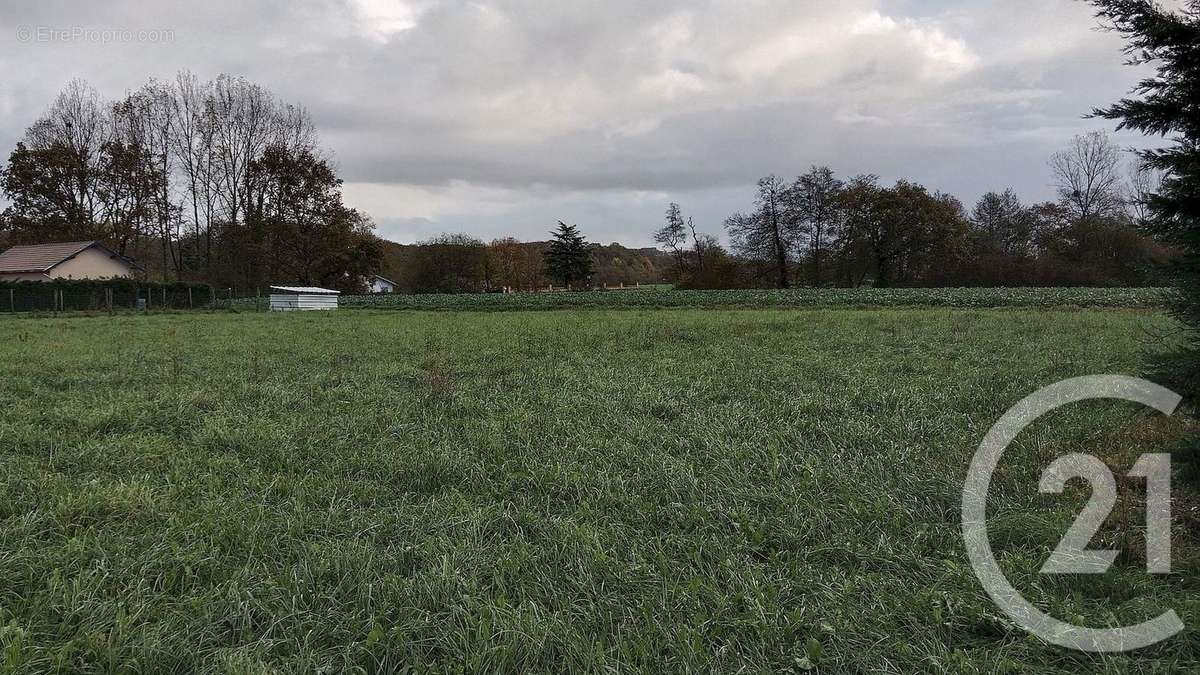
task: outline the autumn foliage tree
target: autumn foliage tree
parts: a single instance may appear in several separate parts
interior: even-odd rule
[[[533,291],[545,286],[544,258],[542,249],[536,245],[520,242],[514,238],[508,237],[492,241],[488,246],[485,284],[489,290],[510,289],[517,291]]]
[[[6,166],[0,172],[0,187],[11,203],[4,213],[3,223],[11,239],[18,243],[103,239],[121,253],[150,230],[150,224],[158,219],[156,195],[165,179],[146,147],[123,130],[110,106],[104,102],[96,91],[80,81],[73,81],[52,103],[43,116],[31,125],[10,155]]]
[[[1155,186],[1162,182],[1161,170],[1121,164],[1121,156],[1107,135],[1098,133],[1074,138],[1052,160],[1060,186],[1058,202],[1025,205],[1012,189],[986,193],[969,213],[957,198],[906,179],[884,186],[876,175],[865,174],[843,181],[829,168],[816,166],[790,184],[772,175],[758,181],[753,210],[731,216],[725,223],[733,251],[726,254],[715,239],[693,233],[694,258],[702,263],[707,249],[723,260],[721,274],[703,274],[705,263],[681,276],[680,285],[691,288],[787,287],[793,284],[853,286],[1119,286],[1157,283],[1156,266],[1172,258],[1173,249],[1137,231],[1137,223],[1145,219]],[[656,232],[674,256],[680,243],[680,229],[670,217],[678,207],[671,205],[667,226]]]
[[[0,219],[0,227],[11,241],[29,243],[100,239],[121,253],[133,255],[164,279],[200,280],[219,285],[245,288],[256,285],[319,280],[339,288],[354,287],[377,265],[380,246],[371,233],[371,220],[341,205],[341,182],[320,151],[311,119],[301,108],[281,102],[263,88],[244,79],[223,75],[207,83],[183,72],[171,83],[152,81],[116,101],[107,101],[84,82],[74,81],[26,131],[0,172],[0,188],[11,203]]]

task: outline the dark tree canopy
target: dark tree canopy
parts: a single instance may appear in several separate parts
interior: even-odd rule
[[[798,177],[792,189],[794,206],[802,223],[801,231],[804,242],[801,253],[810,257],[812,271],[811,280],[814,286],[822,286],[825,281],[823,266],[824,259],[831,242],[839,236],[842,223],[842,215],[838,205],[841,193],[845,186],[829,167],[813,167],[809,173]]]
[[[683,275],[685,264],[685,255],[684,246],[689,236],[680,206],[676,203],[671,203],[668,208],[663,226],[654,233],[654,241],[670,252],[676,261],[678,275]]]
[[[1153,65],[1156,74],[1141,81],[1131,96],[1107,108],[1094,110],[1094,115],[1119,122],[1119,127],[1172,139],[1173,146],[1141,153],[1146,165],[1164,174],[1159,190],[1145,199],[1149,214],[1148,225],[1159,237],[1175,245],[1181,253],[1170,266],[1171,276],[1182,292],[1175,312],[1191,332],[1192,347],[1172,370],[1183,375],[1191,392],[1200,391],[1200,0],[1187,0],[1182,11],[1172,12],[1149,0],[1091,0],[1105,25],[1127,38],[1126,52],[1132,65]]]
[[[421,254],[413,257],[405,270],[406,283],[413,289],[423,293],[468,293],[481,291],[486,282],[486,274],[488,262],[488,249],[482,241],[465,234],[444,234],[418,245]]]
[[[560,221],[559,226],[552,234],[552,239],[544,253],[546,276],[569,288],[575,288],[582,284],[589,284],[593,266],[591,252],[586,241],[576,225],[568,225]]]
[[[754,211],[748,214],[735,214],[727,219],[725,225],[735,252],[749,259],[760,261],[771,269],[777,287],[781,289],[789,288],[791,284],[790,266],[799,237],[800,222],[794,206],[793,192],[791,187],[774,174],[758,180]]]
[[[999,253],[1010,255],[1026,255],[1031,253],[1034,227],[1034,217],[1022,203],[1015,191],[1010,188],[1001,193],[991,192],[984,195],[975,206],[971,215],[973,242],[980,254]]]
[[[263,88],[245,80],[224,75],[208,83],[182,72],[173,83],[152,81],[119,100],[110,102],[82,81],[72,82],[28,129],[0,171],[0,188],[11,203],[0,217],[0,236],[16,244],[101,239],[119,252],[135,257],[157,276],[242,288],[297,282],[354,290],[378,265],[382,250],[369,219],[342,204],[341,181],[322,155],[311,120],[302,109],[282,103]]]

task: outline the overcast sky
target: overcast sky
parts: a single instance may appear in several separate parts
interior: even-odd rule
[[[194,2],[7,0],[0,5],[0,148],[5,154],[69,79],[82,77],[110,98],[186,68],[207,79],[222,73],[242,75],[311,110],[326,147],[342,171],[347,203],[371,214],[385,237],[407,243],[445,231],[540,240],[558,219],[579,223],[593,241],[646,245],[668,202],[678,200],[703,229],[718,233],[725,216],[750,204],[755,178],[772,172],[790,176],[826,163],[842,175],[873,172],[887,180],[908,177],[972,203],[985,191],[1013,186],[1028,201],[1052,197],[1047,158],[1074,134],[1110,125],[1080,118],[1093,105],[1105,105],[1127,92],[1139,74],[1123,65],[1119,37],[1096,30],[1089,6],[1072,0],[587,0],[295,0]],[[86,31],[55,38],[50,29]]]

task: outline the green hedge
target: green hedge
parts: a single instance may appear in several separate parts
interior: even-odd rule
[[[109,280],[54,280],[43,282],[26,281],[16,282],[0,281],[0,312],[71,311],[102,311],[111,308],[115,310],[136,308],[138,298],[145,299],[149,309],[184,309],[209,307],[212,303],[212,290],[208,285],[181,283],[155,283],[126,279]]]
[[[610,291],[555,293],[433,295],[398,295],[342,296],[341,306],[405,310],[525,311],[576,308],[765,307],[821,307],[832,306],[895,307],[908,306],[987,308],[1008,307],[1087,307],[1156,309],[1165,307],[1175,291],[1158,288],[1010,288],[902,289],[851,289],[735,290],[710,291],[672,290]]]

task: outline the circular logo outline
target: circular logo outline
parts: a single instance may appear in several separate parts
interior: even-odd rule
[[[964,487],[962,506],[962,533],[973,571],[990,597],[1007,616],[1025,630],[1055,645],[1092,653],[1114,653],[1131,651],[1149,646],[1170,638],[1184,630],[1185,626],[1175,610],[1167,610],[1155,618],[1134,626],[1101,629],[1078,626],[1059,620],[1035,607],[1010,583],[1000,568],[990,545],[986,519],[986,501],[992,477],[1006,448],[1028,426],[1051,411],[1075,402],[1098,399],[1117,399],[1143,404],[1170,417],[1182,401],[1181,396],[1159,385],[1142,379],[1115,375],[1077,377],[1045,387],[1015,405],[990,429],[973,457]]]

